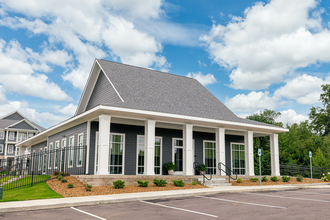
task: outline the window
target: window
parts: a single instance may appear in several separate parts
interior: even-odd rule
[[[58,158],[59,152],[59,141],[56,141],[55,144],[55,168],[56,170],[58,166],[58,162],[59,156]]]
[[[14,146],[12,145],[8,145],[8,154],[13,154]]]
[[[9,140],[13,140],[14,142],[15,138],[15,132],[9,132]]]
[[[183,172],[183,139],[173,138],[173,153],[172,158],[173,162],[177,165],[177,169],[176,172]]]
[[[61,154],[61,165],[60,170],[63,171],[64,171],[65,162],[65,158],[66,150],[65,151],[66,145],[66,139],[62,139],[62,144],[61,149],[62,147]]]
[[[18,133],[18,142],[20,142],[26,140],[26,133]]]
[[[96,143],[95,147],[96,145],[96,149],[95,158],[96,156],[95,161],[95,173],[99,172],[98,171],[98,165],[99,161],[98,163],[99,157],[99,134],[100,133],[96,132]]]
[[[110,140],[109,159],[109,163],[108,170],[110,174],[123,174],[124,154],[124,135],[118,134],[110,134]]]
[[[42,155],[43,151],[41,147],[39,153],[39,163],[38,170],[41,170],[42,162]]]
[[[245,146],[244,144],[236,143],[231,143],[231,152],[232,170],[235,172],[239,175],[245,175]]]
[[[204,141],[204,164],[206,165],[207,169],[206,173],[209,174],[215,174],[216,172],[216,145],[215,141]]]
[[[4,145],[2,144],[0,144],[0,153],[3,153],[3,149]]]
[[[138,134],[137,139],[137,174],[144,174],[144,163],[145,147],[145,140],[144,136],[139,136]]]
[[[4,131],[0,131],[0,139],[4,139],[5,133]]]
[[[44,154],[43,169],[43,173],[47,172],[46,171],[46,167],[47,157],[47,147],[45,147],[44,150]]]
[[[20,147],[16,147],[16,156],[19,156],[20,154]]]
[[[69,143],[69,167],[73,167],[73,158],[74,154],[73,156],[74,152],[74,136],[72,136],[71,138],[70,136]]]
[[[156,175],[160,175],[161,173],[162,156],[162,138],[158,137],[156,137],[155,140],[155,153],[154,157],[155,155],[154,164],[154,171]]]
[[[28,133],[28,138],[30,138],[34,136],[34,133]]]
[[[52,159],[53,154],[52,156],[53,150],[53,143],[50,143],[49,152],[49,164],[48,169],[51,169],[52,165],[52,161],[53,157]]]
[[[77,166],[82,166],[82,158],[83,154],[82,156],[83,148],[82,150],[83,146],[83,134],[79,134],[81,135],[78,135],[78,155]]]

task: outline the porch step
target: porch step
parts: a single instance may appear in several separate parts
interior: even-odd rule
[[[220,186],[231,186],[232,184],[227,182],[229,181],[225,178],[213,178],[210,180],[205,179],[205,184],[203,185],[211,187]],[[203,178],[198,178],[198,182],[199,184],[203,184]]]

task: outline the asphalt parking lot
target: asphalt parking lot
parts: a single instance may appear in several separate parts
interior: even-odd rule
[[[265,192],[242,193],[226,193],[203,196],[188,197],[177,199],[139,201],[122,203],[96,205],[35,211],[18,212],[10,213],[0,213],[0,219],[32,219],[77,219],[81,220],[86,219],[142,219],[146,220],[151,219],[217,219],[314,219],[327,219],[330,214],[330,189],[302,189],[300,190]]]

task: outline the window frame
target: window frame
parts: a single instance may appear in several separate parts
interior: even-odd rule
[[[139,166],[138,163],[138,159],[139,153],[138,149],[139,145],[139,138],[142,137],[144,138],[144,158],[145,156],[145,136],[143,135],[137,135],[137,139],[136,150],[136,175],[145,175],[143,171],[143,174],[139,174],[138,171]],[[144,159],[145,161],[145,158]]]
[[[184,145],[183,147],[184,143],[183,145],[184,141],[183,138],[174,138],[173,136],[172,141],[172,162],[175,163],[175,159],[174,154],[175,154],[174,152],[174,148],[182,148],[183,153],[184,151]],[[182,156],[182,171],[175,171],[174,174],[179,175],[183,175],[184,171],[184,156]],[[182,146],[174,146],[174,140],[181,140],[182,142]]]
[[[39,161],[38,167],[38,171],[40,171],[42,167],[43,159],[43,148],[40,148],[39,151],[39,159],[38,163]]]
[[[230,142],[230,152],[231,158],[230,156],[231,164],[231,169],[233,172],[233,168],[232,153],[232,145],[236,144],[237,145],[244,145],[244,157],[245,157],[245,153],[246,150],[245,143]],[[246,167],[244,167],[245,172],[244,172],[245,174],[236,174],[239,176],[245,176],[246,173]],[[246,158],[245,158],[244,159],[244,165],[246,161]],[[244,169],[242,168],[234,168],[237,169]],[[240,149],[239,152],[241,151]]]
[[[79,157],[80,153],[82,154],[82,149],[81,149],[83,146],[83,141],[84,143],[83,137],[84,139],[84,133],[82,133],[78,134],[78,136],[77,142],[79,143],[77,143],[78,149],[77,154],[78,152],[77,158],[77,162],[76,166],[78,167],[82,167],[83,158],[83,154],[82,156],[81,154],[81,165],[77,164],[79,163]],[[80,145],[79,141],[81,140],[79,139],[82,135],[82,142],[80,147]]]
[[[69,136],[69,147],[68,152],[69,150],[68,164],[68,168],[73,168],[74,162],[74,142],[75,136],[71,136],[70,138]],[[70,167],[71,154],[72,152],[72,164]],[[73,145],[71,149],[71,146],[71,139],[73,139]]]
[[[160,136],[155,136],[155,140],[156,138],[160,138],[160,167],[159,165],[160,170],[160,174],[154,174],[157,175],[162,175],[162,166],[163,168],[162,164],[162,160],[163,154],[162,156],[163,142],[163,138]],[[156,166],[154,164],[154,170]],[[156,139],[155,142],[156,143]],[[156,148],[156,144],[155,145]]]
[[[13,154],[14,154],[14,145],[13,144],[9,144],[7,145],[8,149],[8,154]],[[9,151],[9,147],[12,146],[12,149],[11,153]]]
[[[4,153],[4,144],[0,144],[0,152],[1,154]]]
[[[27,134],[23,132],[17,132],[17,142],[20,142],[25,141],[27,138]],[[24,136],[24,140],[23,139]]]
[[[108,161],[108,171],[109,175],[125,175],[125,138],[126,140],[125,135],[124,133],[111,133],[110,131],[109,138],[109,144]],[[109,165],[111,164],[110,151],[112,142],[111,137],[111,135],[121,135],[123,136],[123,140],[122,145],[123,145],[122,162],[122,174],[110,174],[110,167],[113,166],[118,166],[116,165]]]
[[[15,152],[15,156],[19,156],[20,154],[20,147],[16,147]]]
[[[214,143],[215,145],[215,149],[214,147],[215,153],[214,157],[216,161],[216,155],[217,157],[216,152],[216,141],[207,140],[203,140],[203,164],[207,165],[206,164],[205,159],[205,148],[206,150],[205,145],[205,143]],[[213,169],[215,169],[216,172],[217,169],[217,165],[215,161],[215,165]],[[217,173],[212,173],[212,175],[214,175]],[[207,167],[208,170],[210,167]]]
[[[94,167],[94,173],[97,174],[99,169],[98,164],[99,160],[98,162],[99,145],[98,147],[99,139],[99,133],[97,130],[95,133],[95,158],[94,162],[95,160]]]
[[[52,141],[49,145],[49,151],[48,158],[49,156],[48,163],[48,169],[52,169],[52,158],[53,154],[52,156],[53,150],[53,143]]]
[[[2,137],[1,135],[0,136],[0,139],[3,140],[5,139],[5,131],[4,130],[0,130],[0,131],[0,135],[2,132],[3,133]]]
[[[55,143],[55,154],[54,165],[54,169],[58,169],[58,157],[60,145],[60,141],[58,139]],[[57,167],[56,165],[57,162]]]
[[[9,131],[8,138],[9,141],[15,141],[15,131]],[[11,134],[13,134],[13,136],[11,139]]]

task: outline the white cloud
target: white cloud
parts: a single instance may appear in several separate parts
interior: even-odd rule
[[[4,89],[0,84],[0,116],[3,116],[8,114],[14,111],[18,111],[28,118],[30,120],[45,127],[48,127],[58,123],[68,118],[68,117],[64,115],[57,115],[47,112],[38,112],[37,110],[30,108],[28,103],[25,101],[11,101],[6,98]]]
[[[273,98],[269,96],[269,92],[253,92],[255,91],[251,92],[247,95],[243,94],[239,94],[232,98],[230,98],[226,97],[225,103],[227,107],[235,112],[250,112],[261,111],[265,109],[273,109],[276,107],[276,103],[273,99]]]
[[[295,78],[288,81],[285,86],[283,86],[275,91],[274,96],[275,99],[280,99],[281,97],[285,97],[289,99],[294,99],[297,103],[302,104],[310,105],[319,102],[320,95],[322,92],[321,85],[330,83],[330,77],[328,77],[324,80],[315,76],[311,76],[306,74],[301,75],[303,76],[299,76]]]
[[[73,116],[76,110],[77,106],[75,106],[75,105],[71,103],[71,104],[68,105],[62,108],[61,106],[57,105],[54,106],[54,112],[56,113],[60,113],[67,116]]]
[[[189,72],[186,76],[197,80],[203,85],[205,86],[209,84],[212,84],[217,82],[216,78],[211,73],[204,75],[200,72],[196,73],[191,73]]]
[[[284,75],[298,68],[302,68],[318,62],[330,62],[330,33],[327,29],[322,27],[322,21],[320,15],[323,11],[316,11],[317,1],[313,0],[299,1],[301,0],[273,0],[266,4],[262,3],[256,3],[253,7],[245,9],[244,17],[233,17],[231,21],[226,26],[214,24],[208,35],[201,36],[200,40],[204,43],[213,60],[221,66],[227,67],[232,70],[230,77],[232,87],[238,89],[262,89],[266,88],[273,83],[282,81]]]
[[[0,40],[0,81],[3,87],[8,91],[16,92],[20,94],[25,94],[46,99],[55,100],[72,100],[58,85],[53,82],[50,82],[46,75],[37,73],[40,71],[43,72],[50,72],[52,69],[50,65],[55,64],[63,66],[72,58],[64,51],[51,51],[46,49],[41,53],[35,53],[29,48],[23,49],[19,43],[13,40],[8,43],[1,39]],[[58,56],[62,60],[58,61]]]
[[[5,11],[19,13],[28,16],[28,18],[18,17],[5,17],[0,20],[0,25],[4,25],[14,29],[21,28],[25,28],[29,30],[34,34],[43,34],[48,36],[50,45],[62,44],[66,50],[72,52],[72,56],[79,62],[72,62],[65,72],[62,76],[63,79],[68,81],[76,87],[83,89],[89,73],[91,65],[95,58],[103,58],[111,55],[115,59],[119,58],[122,62],[145,67],[150,67],[154,66],[162,70],[166,70],[169,65],[165,57],[160,55],[162,51],[162,47],[161,43],[145,31],[136,28],[133,22],[141,20],[152,19],[157,19],[162,12],[161,8],[162,0],[147,0],[135,1],[131,0],[89,1],[60,1],[56,0],[42,1],[32,0],[28,2],[23,0],[11,1],[4,1],[0,0],[0,4]],[[56,59],[50,53],[48,59]]]
[[[299,123],[305,121],[309,119],[307,115],[299,114],[297,114],[295,110],[291,109],[287,109],[289,110],[279,111],[281,112],[281,116],[276,120],[280,122],[281,122],[285,125],[288,124]]]

